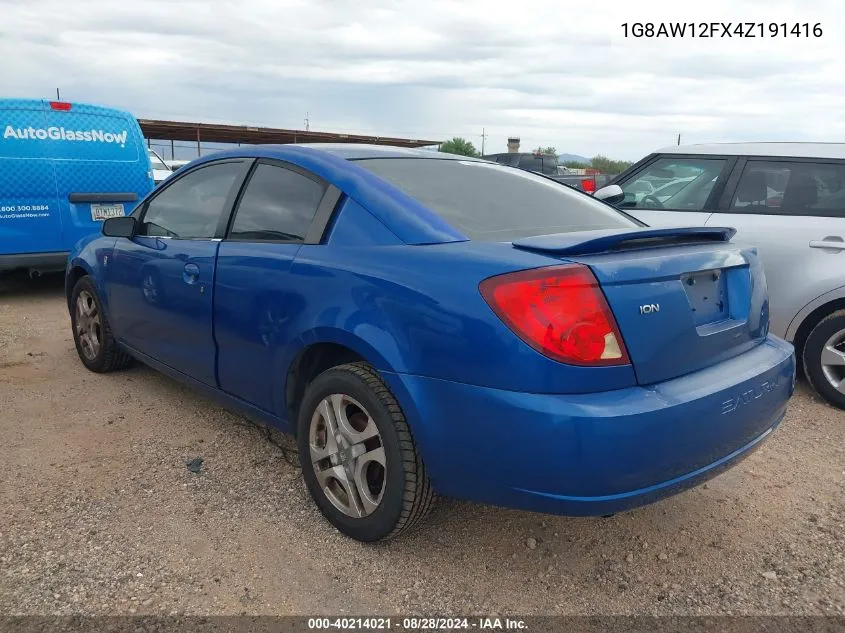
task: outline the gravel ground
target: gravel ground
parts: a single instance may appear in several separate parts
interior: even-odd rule
[[[781,430],[748,460],[706,485],[655,505],[607,519],[573,519],[540,515],[451,501],[443,502],[423,528],[397,541],[371,547],[342,538],[320,516],[308,498],[298,470],[285,459],[285,437],[272,438],[208,400],[143,366],[112,375],[96,375],[82,368],[73,346],[59,278],[0,286],[0,614],[458,614],[845,614],[845,413],[826,406],[801,384]],[[188,471],[186,462],[200,455],[204,461],[199,475]]]

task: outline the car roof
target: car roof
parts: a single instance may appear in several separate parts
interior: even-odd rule
[[[845,159],[845,143],[795,142],[753,142],[751,143],[730,143],[698,144],[671,146],[659,150],[654,153],[667,154],[737,155],[806,158],[820,158]]]
[[[327,152],[347,160],[354,160],[378,158],[420,158],[424,159],[481,160],[476,158],[440,152],[432,149],[407,148],[392,146],[369,144],[318,143],[309,143],[305,144],[291,144],[295,147],[305,147]],[[264,145],[268,148],[284,146]]]
[[[73,114],[104,115],[115,116],[113,115],[118,114],[125,118],[129,119],[135,124],[137,124],[135,117],[125,109],[110,107],[88,103],[63,100],[12,98],[0,98],[0,111],[12,109],[36,109],[40,108],[49,109],[51,103],[65,104],[70,106],[69,112]]]
[[[251,144],[214,152],[190,161],[197,164],[228,157],[249,158],[280,158],[293,155],[312,155],[316,152],[321,152],[338,159],[351,161],[381,158],[407,158],[437,160],[446,160],[469,161],[487,163],[491,162],[479,158],[440,152],[435,150],[370,144],[322,143],[306,143],[292,144]]]
[[[482,156],[483,160],[489,157],[512,156],[521,157],[525,156],[536,157],[536,156],[551,157],[555,156],[554,154],[546,153],[524,152],[500,152],[496,153],[486,154]]]

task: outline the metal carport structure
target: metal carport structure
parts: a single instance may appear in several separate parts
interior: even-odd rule
[[[144,119],[138,119],[144,137],[149,140],[166,141],[185,141],[197,143],[197,151],[199,156],[202,143],[265,144],[310,143],[320,142],[335,143],[358,143],[387,145],[410,148],[439,145],[441,141],[339,133],[221,124]]]

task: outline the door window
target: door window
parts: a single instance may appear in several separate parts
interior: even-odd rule
[[[625,198],[618,206],[625,208],[648,209],[663,209],[681,211],[702,211],[715,184],[726,163],[726,159],[706,158],[666,158],[658,159],[621,185]]]
[[[825,163],[750,160],[746,164],[731,203],[731,211],[740,213],[835,217],[845,217],[845,164]]]
[[[225,209],[225,204],[231,189],[241,173],[244,165],[240,162],[228,162],[208,165],[186,174],[165,189],[148,203],[139,228],[138,235],[191,239],[210,239],[216,236],[217,228]]]
[[[229,239],[253,241],[303,241],[306,235],[325,192],[325,186],[301,174],[289,169],[269,164],[262,163],[257,166],[248,183],[237,209],[229,236]]]

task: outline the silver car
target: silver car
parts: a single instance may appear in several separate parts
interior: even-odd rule
[[[845,409],[845,144],[823,143],[734,143],[669,147],[648,155],[594,195],[612,203],[651,226],[705,225],[734,227],[738,230],[735,240],[757,246],[765,267],[770,297],[771,331],[793,343],[808,381],[823,398],[834,405]],[[642,193],[652,187],[650,196]]]
[[[154,183],[157,185],[162,182],[171,175],[172,170],[155,150],[149,147],[147,149],[153,172]]]

